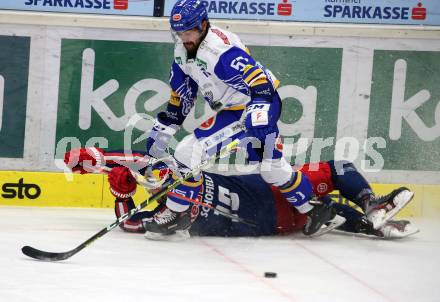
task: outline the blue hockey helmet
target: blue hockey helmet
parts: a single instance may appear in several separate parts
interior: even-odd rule
[[[178,32],[190,30],[197,27],[197,28],[201,29],[201,25],[203,20],[208,20],[208,14],[205,5],[199,0],[178,0],[174,6],[171,12],[170,18],[170,22],[172,30]]]

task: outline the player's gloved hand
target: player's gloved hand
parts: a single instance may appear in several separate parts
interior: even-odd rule
[[[167,156],[166,150],[171,139],[180,127],[170,123],[166,121],[165,112],[159,113],[147,140],[146,144],[147,154],[152,157],[157,158],[161,158]]]
[[[121,167],[114,167],[108,175],[108,179],[110,186],[110,191],[115,197],[124,199],[130,197],[135,194],[137,184],[136,180],[130,171],[129,168],[120,166]]]
[[[83,174],[90,173],[97,173],[101,172],[101,168],[105,165],[104,152],[102,149],[95,147],[89,147],[85,148],[72,149],[71,151],[65,153],[64,157],[64,161],[67,166],[72,172],[77,173]]]
[[[277,116],[274,111],[272,103],[264,99],[255,99],[247,104],[246,113],[245,125],[247,134],[250,137],[254,137],[258,139],[262,142],[265,142],[266,136],[270,134],[275,133],[275,137],[279,136],[278,135],[277,120]]]

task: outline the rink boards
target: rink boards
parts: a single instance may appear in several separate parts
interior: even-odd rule
[[[15,206],[58,207],[71,207],[112,208],[114,199],[109,190],[109,186],[105,175],[95,174],[89,174],[85,175],[44,172],[0,171],[0,205]],[[388,194],[393,189],[402,185],[406,186],[415,192],[415,198],[400,214],[401,217],[433,217],[440,216],[440,186],[436,185],[404,184],[373,184],[373,188],[377,195]],[[138,189],[134,198],[137,202],[145,200],[147,197],[145,190],[138,186]],[[334,199],[339,200],[341,202],[347,202],[335,194]]]
[[[283,142],[283,153],[288,161],[298,163],[339,159],[352,161],[372,183],[389,183],[440,184],[440,103],[440,27],[385,26],[312,23],[212,20],[214,24],[239,34],[257,59],[270,69],[281,82],[278,92],[283,102],[283,112],[278,123]],[[60,159],[69,148],[96,146],[109,150],[144,150],[146,136],[157,113],[165,108],[169,98],[169,73],[174,46],[167,18],[114,17],[102,16],[0,11],[0,67],[0,115],[0,170],[59,172],[54,159]],[[172,150],[180,140],[214,114],[201,95],[171,144]]]
[[[110,192],[108,183],[104,175],[96,174],[89,174],[85,175],[44,172],[1,171],[0,172],[0,204],[3,205],[48,207],[46,206],[65,207],[80,207],[103,208],[113,207],[113,198]],[[143,189],[139,187],[135,196],[135,200],[143,200],[147,198],[147,195]]]

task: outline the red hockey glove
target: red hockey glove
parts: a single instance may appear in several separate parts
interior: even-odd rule
[[[100,172],[104,164],[105,166],[104,152],[102,149],[95,147],[89,147],[83,148],[74,149],[70,151],[65,153],[64,161],[69,168],[75,173],[85,174],[87,173]]]
[[[118,198],[122,198],[123,199],[131,197],[136,191],[136,187],[137,183],[136,180],[127,167],[114,167],[108,175],[108,179],[110,186],[110,190],[113,195]]]

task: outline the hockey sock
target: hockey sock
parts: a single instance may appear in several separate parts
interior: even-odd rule
[[[176,193],[168,195],[166,204],[168,208],[175,212],[182,212],[188,209],[191,203],[187,199],[196,199],[201,189],[203,182],[203,176],[200,175],[198,179],[191,178],[179,185],[171,192]]]
[[[368,223],[365,218],[365,217],[362,213],[347,205],[342,204],[334,202],[331,202],[331,206],[336,210],[337,214],[345,218],[346,218],[346,222],[336,229],[347,232],[356,233],[364,233],[368,234],[371,233],[372,227]]]
[[[313,207],[309,202],[311,198],[312,194],[312,186],[310,182],[306,176],[301,171],[295,172],[297,173],[292,173],[292,177],[288,182],[283,185],[279,187],[280,191],[287,200],[290,203],[301,213],[306,213],[310,211]]]
[[[372,198],[370,196],[374,196],[373,192],[369,184],[364,177],[360,174],[356,168],[351,162],[343,161],[332,161],[328,161],[332,171],[332,176],[335,187],[335,189],[338,189],[341,195],[351,201],[352,201],[360,207],[365,210],[365,203]]]

